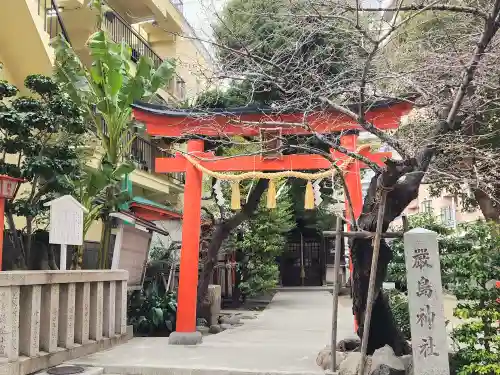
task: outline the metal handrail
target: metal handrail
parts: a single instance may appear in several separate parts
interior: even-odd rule
[[[56,15],[57,18],[61,28],[62,33],[65,39],[71,47],[71,45],[69,35],[63,22],[60,14],[59,9],[57,2],[57,0],[51,0],[52,7],[54,8]]]
[[[71,45],[69,36],[62,20],[62,18],[59,12],[59,8],[56,0],[51,0],[50,4],[51,6],[47,8],[46,4],[46,0],[37,0],[38,10],[38,15],[43,17],[44,25],[44,29],[49,35],[51,39],[55,37],[60,33],[61,33],[68,43]],[[57,22],[53,23],[53,17],[56,16]],[[53,16],[52,15],[48,13],[53,12]]]
[[[145,56],[150,57],[156,70],[162,64],[163,59],[155,53],[146,40],[128,24],[129,23],[113,10],[109,11],[105,12],[104,22],[113,39],[117,42],[121,39],[125,39],[127,43],[132,49],[132,59],[135,63],[139,60],[140,56]]]

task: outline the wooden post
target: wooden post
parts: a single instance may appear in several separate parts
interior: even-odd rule
[[[300,271],[301,285],[304,286],[305,284],[305,274],[304,255],[304,247],[303,236],[301,232],[300,237]]]
[[[379,207],[375,237],[372,243],[373,248],[372,259],[369,282],[368,293],[364,318],[363,333],[361,349],[361,357],[359,371],[359,375],[363,375],[366,362],[366,355],[372,315],[373,303],[375,292],[375,285],[379,254],[382,228],[387,192],[388,191],[382,190],[379,203]]]
[[[117,269],[119,268],[120,260],[121,249],[122,245],[123,233],[124,230],[123,225],[124,225],[122,221],[120,221],[118,225],[118,230],[115,239],[113,251],[111,269]]]
[[[186,181],[184,195],[184,208],[181,255],[180,264],[180,271],[178,293],[178,303],[176,332],[195,332],[196,328],[196,313],[198,274],[199,251],[199,245],[201,216],[202,172],[189,162],[186,167]],[[189,140],[187,147],[188,153],[203,152],[204,144],[202,140]]]
[[[332,321],[331,350],[331,354],[332,358],[331,364],[332,366],[330,371],[335,372],[336,368],[336,356],[337,334],[338,305],[338,297],[340,286],[339,279],[340,263],[340,259],[342,239],[342,220],[339,216],[336,219],[336,230],[335,249],[334,264],[333,287],[333,292],[332,290],[333,298]]]
[[[66,270],[67,260],[67,245],[65,244],[61,244],[60,247],[60,265],[59,269],[62,270]]]

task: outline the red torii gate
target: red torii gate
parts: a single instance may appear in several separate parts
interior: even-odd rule
[[[140,103],[135,103],[133,107],[134,118],[138,121],[145,124],[147,132],[152,136],[173,137],[177,138],[188,135],[211,136],[259,136],[261,129],[274,128],[282,124],[281,135],[307,135],[313,132],[322,133],[344,132],[350,130],[363,130],[353,119],[339,112],[333,111],[319,111],[305,115],[301,113],[272,114],[272,110],[253,111],[247,108],[238,108],[225,111],[217,110],[210,112],[184,111],[172,110],[162,106]],[[191,339],[170,340],[171,343],[190,344],[198,343],[201,339],[196,336],[196,311],[200,230],[201,218],[202,172],[179,153],[174,157],[156,158],[155,169],[156,173],[186,172],[186,178],[184,196],[184,208],[176,332],[186,334],[192,333]],[[197,162],[213,172],[251,171],[314,170],[331,168],[331,162],[319,155],[288,155],[275,159],[265,159],[260,156],[241,156],[229,158],[216,157],[211,153],[205,153],[203,140],[190,139],[187,143],[187,151],[189,155],[200,158]],[[373,104],[365,119],[381,130],[394,129],[398,127],[399,119],[413,108],[410,103],[398,101],[386,101]],[[355,217],[359,217],[362,209],[362,193],[360,169],[366,167],[361,161],[353,160],[344,172]],[[341,144],[350,151],[356,150],[358,136],[354,134],[341,136]],[[381,166],[385,158],[390,157],[390,153],[374,153],[363,151],[364,156]],[[347,159],[346,155],[332,149],[331,154],[337,161],[337,166]],[[310,128],[303,127],[305,121]],[[350,208],[346,201],[346,212]]]

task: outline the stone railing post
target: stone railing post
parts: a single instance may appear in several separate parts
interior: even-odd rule
[[[40,337],[41,302],[41,285],[28,285],[20,287],[20,311],[22,311],[22,319],[19,320],[19,339],[20,337],[19,348],[20,354],[30,357],[34,357],[38,355],[39,351]]]
[[[123,334],[126,332],[127,310],[127,281],[117,281],[116,284],[115,297],[116,295],[115,302],[115,334]]]
[[[41,296],[41,322],[43,322],[40,331],[40,349],[50,353],[57,351],[58,339],[59,309],[59,300],[60,294],[59,284],[42,285]]]
[[[76,285],[72,283],[60,285],[60,297],[59,320],[58,345],[63,348],[67,348],[69,349],[73,347],[75,342],[75,307]]]
[[[111,281],[104,284],[104,292],[103,323],[104,327],[103,332],[104,336],[110,338],[115,335],[115,305],[116,285],[116,281]]]
[[[103,335],[103,282],[97,282],[92,284],[91,283],[90,298],[90,338],[93,340],[98,341],[102,339]]]
[[[20,298],[20,290],[19,286],[0,286],[0,357],[7,358],[10,362],[19,360],[19,320]]]
[[[90,283],[86,282],[76,284],[76,293],[75,316],[75,342],[79,344],[85,344],[89,342],[90,324]]]

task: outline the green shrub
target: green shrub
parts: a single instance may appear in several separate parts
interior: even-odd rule
[[[171,292],[165,293],[159,293],[157,288],[152,287],[145,290],[135,291],[129,295],[127,316],[128,318],[128,323],[134,327],[134,333],[142,335],[155,336],[167,336],[175,330],[176,315],[177,309],[177,298],[176,293]]]
[[[452,233],[451,229],[439,223],[436,217],[429,213],[410,215],[408,218],[409,229],[417,228],[419,227],[434,231],[438,234],[439,248],[441,254],[453,251],[455,243],[450,243],[447,236]],[[407,289],[406,284],[406,268],[405,263],[403,238],[399,238],[392,241],[390,245],[393,253],[393,259],[389,265],[388,268],[387,280],[396,283],[396,288],[404,293]],[[398,228],[398,230],[402,230],[402,228]],[[441,267],[443,271],[443,265]]]
[[[500,228],[498,224],[480,221],[464,225],[459,233],[454,236],[453,240],[458,244],[456,251],[443,257],[442,263],[446,265],[447,272],[443,272],[443,279],[447,281],[451,292],[455,295],[459,302],[453,316],[466,321],[454,329],[451,336],[457,349],[454,359],[457,364],[458,373],[462,375],[471,374],[500,374],[500,339],[498,323],[500,319],[500,289],[493,287],[486,287],[490,281],[500,279]]]
[[[451,336],[456,350],[452,357],[452,365],[459,375],[479,374],[492,375],[500,375],[500,339],[498,323],[500,319],[500,289],[492,287],[488,288],[487,284],[500,278],[500,228],[498,224],[479,221],[462,225],[454,232],[440,226],[431,215],[416,215],[410,219],[410,227],[420,226],[438,232],[442,280],[443,284],[459,301],[453,316],[463,320],[462,324],[452,330]],[[410,333],[407,299],[404,294],[393,291],[388,296],[396,321],[407,339]],[[404,263],[403,242],[399,240],[393,242],[393,250],[395,254],[395,264],[390,265],[389,280],[398,282],[406,288],[406,274]]]
[[[395,320],[398,326],[401,330],[405,339],[410,341],[411,337],[410,320],[408,301],[408,298],[406,294],[395,289],[393,290],[387,291],[390,306]]]

